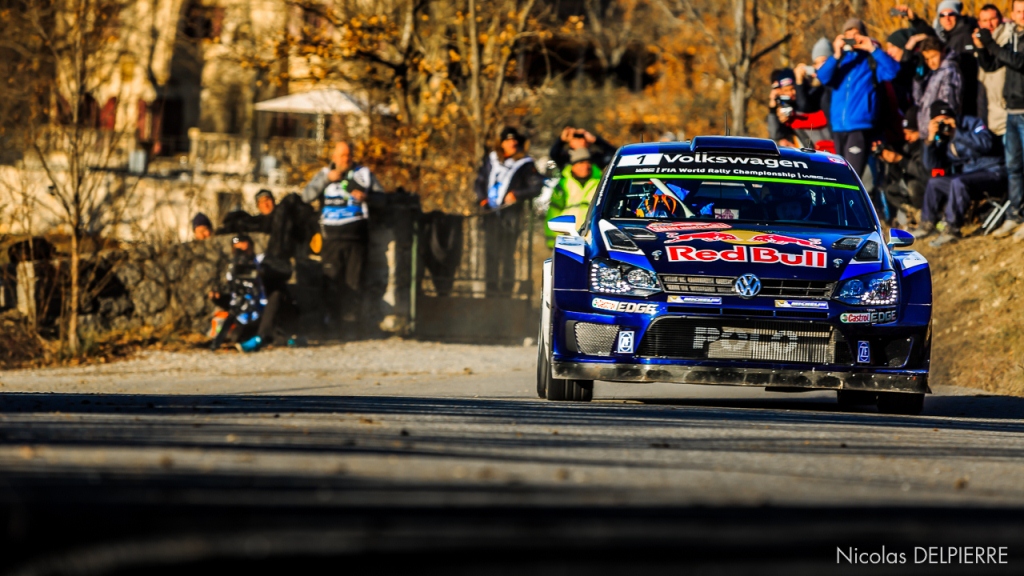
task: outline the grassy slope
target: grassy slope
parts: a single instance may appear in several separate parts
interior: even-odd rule
[[[1024,244],[1010,239],[998,240],[977,236],[937,250],[923,242],[916,248],[929,259],[932,267],[934,303],[932,364],[932,383],[972,387],[995,393],[1024,396],[1024,294]]]

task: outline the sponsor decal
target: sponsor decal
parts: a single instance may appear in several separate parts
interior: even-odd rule
[[[837,258],[833,260],[833,265],[837,268],[841,267],[843,263],[843,259],[839,258]]]
[[[783,253],[774,248],[761,246],[744,246],[740,245],[728,250],[698,249],[692,246],[668,246],[668,260],[672,262],[711,262],[719,260],[730,262],[777,264],[792,266],[816,268],[826,268],[826,253],[809,250],[804,250],[801,254]]]
[[[687,304],[718,305],[722,305],[722,297],[691,296],[668,296],[668,303]]]
[[[647,229],[656,233],[697,230],[706,230],[729,229],[730,225],[722,223],[694,222],[676,221],[678,222],[655,222],[647,225]]]
[[[738,210],[730,209],[713,209],[715,220],[734,220],[739,218],[739,214]]]
[[[787,330],[769,331],[747,328],[724,327],[720,328],[698,326],[694,328],[693,348],[698,350],[708,346],[708,358],[734,358],[741,355],[755,354],[760,356],[781,357],[794,352],[798,346],[799,336],[797,332]]]
[[[778,308],[803,309],[809,309],[828,310],[828,303],[819,301],[805,301],[783,300],[775,300],[775,307]]]
[[[806,239],[778,234],[744,230],[733,230],[723,231],[693,232],[686,233],[680,232],[669,232],[664,244],[670,244],[695,241],[716,242],[723,242],[741,245],[761,245],[765,244],[780,245],[790,245],[818,250],[827,251],[825,247],[821,245],[821,239],[815,238]]]
[[[868,341],[858,341],[857,362],[867,364],[871,362],[871,352],[870,345]]]
[[[719,155],[707,153],[672,154],[650,153],[651,154],[625,155],[620,158],[617,167],[656,166],[668,164],[726,164],[740,166],[761,166],[769,168],[798,168],[809,169],[808,163],[802,161],[782,159],[754,157]]]
[[[651,303],[614,301],[601,298],[594,298],[592,302],[593,308],[604,311],[649,314],[655,314],[658,310],[657,304]]]
[[[634,351],[634,331],[620,331],[618,335],[616,352],[622,354],[632,354]]]
[[[889,310],[885,311],[855,312],[844,313],[840,315],[841,322],[852,324],[883,324],[892,322],[896,320],[896,310]]]
[[[828,160],[833,163],[837,164],[844,165],[846,164],[845,160],[844,160],[840,158],[828,157]]]

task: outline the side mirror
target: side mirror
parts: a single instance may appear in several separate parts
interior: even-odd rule
[[[909,247],[914,244],[915,240],[914,236],[908,232],[903,230],[892,228],[889,232],[889,237],[890,235],[888,246],[891,249],[904,248]]]
[[[569,234],[575,236],[579,236],[576,226],[576,217],[571,215],[562,215],[554,218],[548,221],[548,228],[557,233]]]

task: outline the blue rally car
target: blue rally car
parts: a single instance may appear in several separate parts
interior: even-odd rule
[[[549,227],[559,232],[552,258],[545,262],[541,326],[538,341],[538,395],[551,400],[590,401],[595,380],[753,386],[780,391],[837,390],[840,404],[876,404],[883,413],[918,414],[928,387],[931,331],[931,274],[926,258],[909,249],[914,237],[894,228],[884,241],[883,230],[859,178],[841,157],[811,150],[779,149],[772,140],[702,136],[687,142],[629,145],[621,148],[607,170],[583,223],[570,216],[552,219]]]

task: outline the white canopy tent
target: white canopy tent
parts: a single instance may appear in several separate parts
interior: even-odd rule
[[[328,88],[288,95],[268,100],[255,104],[254,108],[259,111],[298,114],[315,114],[317,118],[317,130],[316,135],[317,141],[322,142],[324,138],[325,116],[330,115],[355,115],[364,116],[369,106],[361,99],[338,89]],[[377,106],[376,111],[381,114],[390,115],[390,109],[385,106]]]

